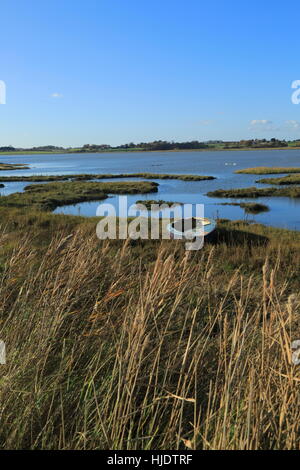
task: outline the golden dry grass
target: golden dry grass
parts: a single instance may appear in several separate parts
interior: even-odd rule
[[[23,228],[17,232],[6,225],[1,231],[0,338],[6,341],[8,363],[0,368],[1,427],[0,446],[4,449],[299,449],[300,396],[299,391],[300,371],[291,362],[290,341],[300,338],[299,243],[290,235],[290,242],[271,241],[267,246],[258,242],[229,244],[224,242],[208,243],[200,252],[185,252],[181,242],[101,242],[96,239],[93,226],[82,225],[57,232],[46,227]]]

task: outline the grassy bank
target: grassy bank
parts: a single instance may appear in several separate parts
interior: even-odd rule
[[[300,185],[300,174],[296,174],[294,175],[289,175],[284,177],[276,178],[265,178],[257,180],[256,183],[270,184],[277,185]]]
[[[0,177],[0,182],[22,182],[26,181],[31,182],[42,182],[65,181],[69,180],[80,181],[100,179],[128,178],[133,177],[141,178],[146,179],[180,180],[187,181],[195,181],[212,180],[216,178],[212,176],[192,175],[165,174],[149,173],[128,173],[126,174],[83,174],[61,175],[49,175],[17,176],[8,176]]]
[[[299,423],[299,369],[291,364],[290,342],[300,337],[299,320],[300,234],[241,223],[221,222],[215,237],[198,252],[186,252],[181,241],[99,241],[95,235],[95,220],[14,209],[0,208],[2,224],[0,232],[0,261],[1,273],[0,296],[1,311],[0,336],[7,346],[7,364],[0,368],[1,425],[0,444],[1,449],[294,449],[300,448]]]
[[[271,197],[283,197],[300,198],[300,185],[292,188],[257,188],[255,187],[236,189],[217,190],[207,193],[207,196],[211,197],[230,198],[248,198]]]
[[[249,168],[235,171],[235,173],[240,174],[254,174],[258,175],[271,174],[281,174],[288,173],[286,174],[293,173],[300,173],[300,167],[256,167],[252,168]]]
[[[109,194],[142,194],[156,192],[159,184],[152,182],[114,182],[110,183],[88,182],[58,182],[54,183],[29,185],[25,187],[25,191],[21,193],[14,193],[0,198],[0,206],[5,207],[25,207],[46,210],[53,210],[57,207],[65,205],[74,204],[81,202],[96,201],[106,199]]]
[[[28,166],[24,164],[16,164],[0,163],[0,171],[15,170],[20,170],[29,169],[29,166]]]

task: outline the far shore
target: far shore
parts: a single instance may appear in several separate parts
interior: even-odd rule
[[[97,152],[64,151],[63,150],[59,151],[22,151],[0,152],[0,156],[30,155],[51,155],[55,154],[60,155],[66,155],[64,154],[75,155],[79,154],[82,155],[87,155],[113,153],[131,153],[135,152],[146,153],[154,153],[161,152],[165,153],[184,152],[217,152],[240,151],[258,151],[262,150],[266,151],[283,150],[300,150],[300,146],[294,147],[289,146],[285,147],[275,147],[239,148],[219,148],[181,149],[159,150],[153,150],[131,149],[117,149],[105,150]]]

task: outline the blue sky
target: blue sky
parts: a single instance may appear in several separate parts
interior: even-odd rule
[[[6,105],[0,105],[0,145],[30,146],[51,144],[67,146],[76,146],[88,143],[115,144],[163,139],[180,141],[189,140],[260,138],[300,138],[300,105],[292,104],[292,81],[300,79],[299,54],[299,1],[249,0],[150,0],[1,0],[1,49],[0,80],[5,81],[7,89]]]

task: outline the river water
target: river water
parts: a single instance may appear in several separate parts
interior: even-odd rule
[[[253,186],[260,187],[268,187],[264,185],[255,184],[255,180],[264,176],[235,174],[236,170],[250,167],[263,166],[300,167],[300,150],[284,150],[240,151],[226,151],[132,152],[85,154],[16,155],[1,156],[0,161],[4,163],[24,163],[29,165],[30,169],[18,171],[1,171],[0,175],[51,175],[93,173],[132,173],[143,172],[177,174],[194,174],[214,176],[218,179],[209,181],[189,182],[177,180],[155,180],[159,185],[159,192],[146,195],[128,195],[128,205],[134,204],[139,199],[149,199],[170,201],[195,204],[204,204],[206,217],[252,220],[256,222],[279,227],[300,230],[300,199],[283,198],[233,199],[208,198],[205,193],[218,189],[240,188]],[[99,202],[90,202],[57,208],[54,212],[59,213],[88,216],[95,216]],[[241,207],[221,204],[225,202],[258,202],[269,206],[270,211],[255,215],[247,215]],[[23,190],[27,183],[5,183],[5,188],[1,189],[2,195]],[[119,197],[113,196],[105,201],[117,206]]]

